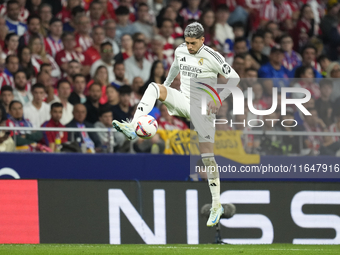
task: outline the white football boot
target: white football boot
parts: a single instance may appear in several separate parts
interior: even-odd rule
[[[132,125],[133,124],[128,122],[122,121],[122,123],[116,120],[113,120],[112,123],[113,127],[119,132],[123,133],[127,138],[129,140],[134,140],[137,136],[135,132],[135,130]]]
[[[221,216],[224,212],[224,209],[221,204],[219,208],[211,208],[210,210],[210,214],[209,218],[207,222],[207,226],[210,227],[214,226],[214,225],[218,224],[219,221]]]

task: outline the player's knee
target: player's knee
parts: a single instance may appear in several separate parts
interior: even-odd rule
[[[159,88],[159,93],[160,91],[159,96],[160,94],[159,99],[159,100],[164,101],[165,101],[165,100],[167,96],[167,90],[165,86],[161,84],[157,84]]]

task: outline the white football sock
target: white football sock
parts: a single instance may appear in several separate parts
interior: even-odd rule
[[[217,168],[217,164],[215,160],[214,155],[213,153],[206,153],[201,155],[202,157],[202,161],[205,165],[208,179],[208,182],[212,197],[212,208],[218,208],[220,205],[220,185],[219,172]]]
[[[142,98],[137,107],[137,109],[134,116],[132,121],[130,122],[134,125],[135,125],[137,120],[140,116],[147,115],[150,113],[154,106],[156,101],[159,97],[160,93],[158,85],[155,83],[153,82],[149,84]]]

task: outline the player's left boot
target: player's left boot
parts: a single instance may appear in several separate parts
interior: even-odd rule
[[[119,132],[123,133],[127,138],[129,140],[134,140],[137,136],[133,127],[132,128],[132,123],[127,122],[123,121],[122,122],[122,123],[116,120],[113,120],[112,123],[113,127]]]
[[[207,222],[207,226],[210,227],[214,226],[214,225],[218,224],[219,221],[221,216],[224,212],[224,209],[221,204],[220,207],[216,208],[211,208],[210,210],[210,214],[209,218]]]

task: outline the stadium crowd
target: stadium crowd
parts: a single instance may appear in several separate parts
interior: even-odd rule
[[[295,127],[281,127],[280,121],[266,122],[263,127],[252,129],[260,130],[340,132],[340,66],[339,62],[340,44],[340,3],[336,0],[186,0],[67,0],[55,1],[33,0],[8,0],[0,4],[0,91],[0,125],[11,127],[95,127],[110,128],[112,119],[123,120],[130,119],[149,82],[163,83],[173,61],[174,49],[184,41],[183,30],[189,22],[198,21],[205,27],[205,44],[220,52],[241,77],[240,87],[247,96],[247,87],[253,88],[253,106],[259,110],[269,109],[272,103],[272,87],[278,88],[280,101],[280,88],[290,86],[308,89],[313,98],[304,105],[313,115],[305,116],[294,107],[289,107],[285,117],[278,111],[264,118],[269,119],[295,119],[299,124]],[[81,131],[72,133],[62,132],[41,132],[12,131],[0,133],[0,151],[8,151],[23,148],[33,151],[58,151],[68,141],[76,141],[67,148],[78,152],[80,148],[93,152],[112,151],[130,152],[130,145],[120,133],[107,134]],[[300,142],[293,136],[243,135],[244,149],[250,153],[272,154],[279,155],[283,154],[336,155],[340,148],[339,137],[328,137],[314,136],[304,137]],[[160,128],[165,130],[188,129],[190,124],[185,120],[169,115],[165,106],[158,102],[150,114],[158,120]],[[133,144],[133,151],[161,153],[166,143],[157,135],[150,140],[139,140]],[[222,106],[216,117],[240,122],[261,117],[252,115],[247,107],[244,115],[232,115],[232,96]],[[218,125],[217,130],[251,130],[243,125]],[[179,75],[171,86],[180,88]],[[299,98],[300,94],[292,93],[291,98]]]

